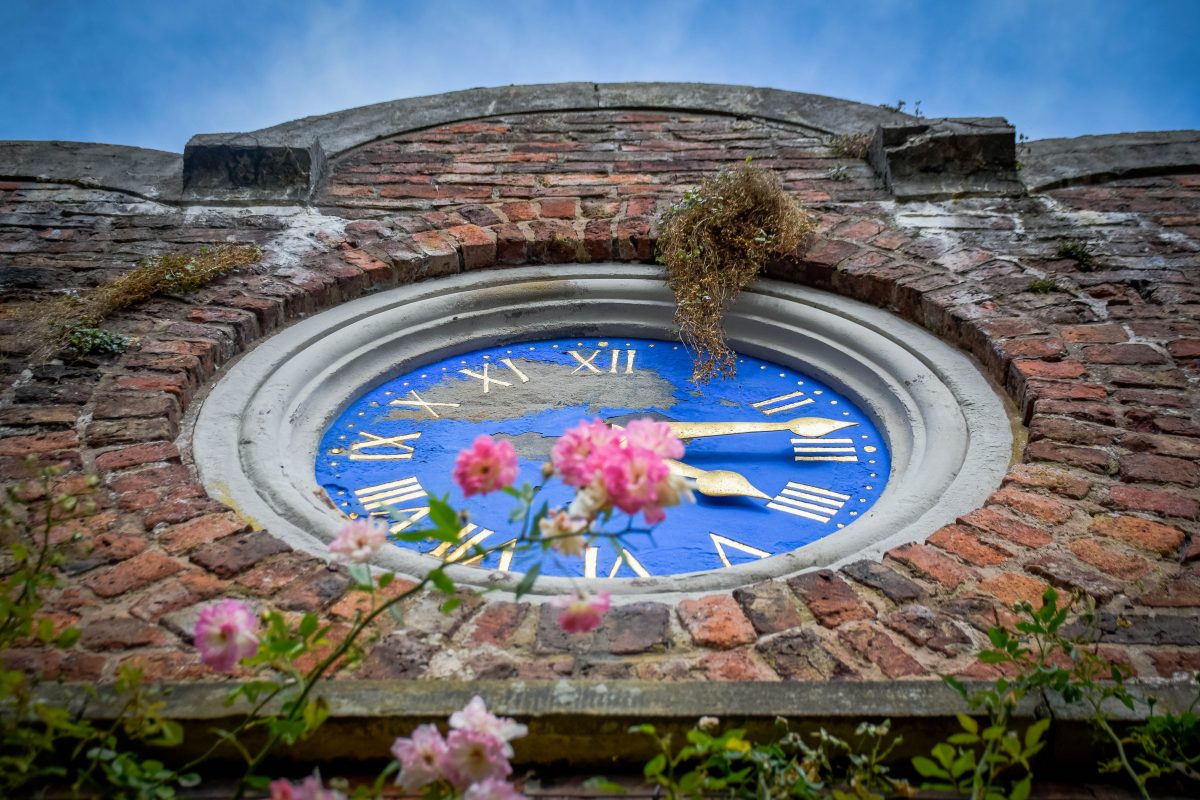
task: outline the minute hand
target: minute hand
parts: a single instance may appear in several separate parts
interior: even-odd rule
[[[726,435],[781,431],[789,431],[798,436],[820,437],[858,423],[813,417],[801,417],[775,422],[669,422],[671,432],[681,439],[690,439]]]

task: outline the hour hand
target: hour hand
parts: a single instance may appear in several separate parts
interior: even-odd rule
[[[705,470],[671,459],[664,459],[671,473],[695,480],[697,491],[707,496],[718,497],[735,497],[740,496],[770,499],[770,497],[756,488],[740,473],[727,470]]]
[[[782,431],[789,431],[798,436],[817,438],[858,423],[814,417],[799,417],[775,422],[750,422],[746,421],[732,422],[678,422],[672,421],[668,423],[673,434],[681,439],[690,439],[725,435]]]

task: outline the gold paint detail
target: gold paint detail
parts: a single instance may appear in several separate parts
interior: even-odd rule
[[[869,453],[873,453],[877,451],[877,448],[874,446],[870,446],[868,445],[863,448],[865,452]]]
[[[516,540],[514,539],[504,545],[501,551],[498,569],[501,572],[507,573],[511,571],[511,566],[515,551]]]
[[[584,556],[584,576],[587,578],[597,578],[597,566],[599,551],[598,547],[590,546],[585,549]]]
[[[630,349],[625,350],[618,348],[610,350],[610,362],[606,371],[610,374],[621,374],[621,353],[625,352],[625,359],[624,374],[633,374],[636,350]],[[586,374],[601,374],[605,371],[596,365],[596,361],[602,350],[595,350],[588,356],[584,357],[579,351],[573,350],[566,351],[577,363],[576,367],[570,374],[574,375],[586,369]]]
[[[858,424],[853,422],[811,417],[802,417],[778,422],[668,422],[673,434],[682,439],[690,439],[715,436],[766,432],[789,431],[797,436],[810,437],[819,437]]]
[[[599,350],[594,351],[587,359],[583,358],[577,350],[569,350],[568,354],[574,358],[579,364],[570,374],[575,374],[586,368],[591,374],[600,374],[601,370],[594,365],[593,361],[598,356],[601,351]]]
[[[786,488],[766,506],[769,508],[823,523],[827,523],[843,507],[850,496],[819,487],[810,486],[796,482],[789,482]]]
[[[367,511],[427,496],[427,492],[422,488],[416,477],[408,477],[399,480],[362,488],[354,491],[355,496]]]
[[[727,470],[705,470],[671,459],[664,459],[671,473],[695,480],[695,489],[704,495],[714,497],[733,497],[740,496],[771,499],[769,495],[756,488],[747,478],[739,473]]]
[[[495,378],[489,376],[489,368],[490,364],[484,363],[481,374],[470,369],[460,369],[459,372],[473,378],[478,379],[483,381],[483,393],[489,393],[490,385],[494,383],[500,386],[511,387],[511,383]]]
[[[619,555],[615,560],[607,576],[609,578],[615,578],[619,572],[623,564],[628,566],[638,577],[651,577],[651,573],[646,569],[630,550],[622,549]],[[599,547],[590,546],[585,549],[584,556],[584,578],[598,578]]]
[[[414,452],[414,447],[406,442],[414,441],[420,437],[420,432],[404,434],[388,437],[381,436],[365,431],[359,431],[359,435],[367,438],[367,441],[354,442],[350,445],[348,458],[353,461],[398,460],[410,460]],[[395,448],[397,452],[391,453],[367,453],[361,452],[367,448],[380,448],[387,447]]]
[[[458,408],[461,404],[455,403],[427,402],[414,390],[410,390],[411,399],[399,399],[390,401],[388,405],[395,406],[410,406],[416,408],[422,408],[430,413],[434,419],[441,417],[432,407],[447,407]]]
[[[429,554],[442,559],[447,563],[454,563],[463,559],[475,546],[480,544],[493,534],[493,530],[479,527],[470,523],[460,529],[456,543],[440,542]],[[467,559],[464,564],[476,563],[482,559],[477,553]],[[455,547],[451,552],[450,547]]]
[[[751,407],[759,409],[763,414],[769,416],[784,411],[800,407],[814,402],[811,398],[807,398],[783,405],[778,405],[802,397],[806,394],[802,391],[796,391],[753,403]]]
[[[529,382],[529,377],[522,373],[518,366],[517,368],[510,358],[504,358],[499,361],[510,369],[520,380],[523,383]]]
[[[858,462],[856,450],[853,444],[853,440],[849,438],[836,439],[818,438],[791,438],[796,461]]]
[[[724,536],[710,532],[709,534],[715,548],[718,556],[724,566],[728,567],[732,566],[724,548],[728,547],[759,558],[765,558],[770,556],[769,552],[759,549]]]

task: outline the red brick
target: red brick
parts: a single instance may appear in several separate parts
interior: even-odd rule
[[[1009,608],[1022,601],[1029,602],[1036,608],[1040,608],[1042,604],[1042,596],[1048,586],[1045,582],[1019,572],[1002,572],[997,575],[979,582],[976,588],[980,591],[996,598]]]
[[[893,549],[887,553],[889,557],[908,565],[918,572],[948,587],[956,587],[974,575],[973,571],[938,551],[924,545],[910,544]]]
[[[1112,458],[1104,450],[1060,444],[1047,440],[1041,440],[1030,443],[1026,448],[1025,457],[1037,461],[1045,461],[1061,463],[1082,468],[1103,475],[1111,474]]]
[[[1033,359],[1017,359],[1012,362],[1012,369],[1019,376],[1026,379],[1061,380],[1073,380],[1084,375],[1085,369],[1082,364],[1074,360],[1048,361]]]
[[[1120,554],[1102,543],[1089,539],[1073,540],[1069,545],[1069,549],[1081,560],[1099,569],[1103,572],[1124,580],[1136,580],[1145,576],[1153,567],[1145,558]]]
[[[1011,553],[981,540],[977,532],[969,528],[957,525],[948,525],[940,529],[929,537],[928,542],[958,556],[966,562],[980,566],[993,566],[1003,563],[1012,557]]]
[[[75,431],[64,431],[59,432],[0,438],[0,456],[17,456],[22,457],[30,454],[49,453],[77,447],[79,443]]]
[[[1181,608],[1200,607],[1200,567],[1193,565],[1164,584],[1137,598],[1138,604],[1154,607]]]
[[[873,246],[887,250],[894,250],[902,246],[908,242],[909,238],[907,234],[899,231],[890,230],[884,232],[870,242]]]
[[[445,231],[458,243],[461,251],[464,267],[468,269],[473,269],[493,266],[496,262],[497,247],[495,234],[490,230],[474,225],[462,225],[449,228]]]
[[[847,239],[862,243],[884,230],[884,224],[874,220],[861,220],[859,221],[849,222],[838,228],[835,233],[838,238]]]
[[[700,666],[704,671],[706,679],[712,681],[778,681],[779,677],[770,669],[753,658],[748,651],[739,649],[708,653],[700,660]]]
[[[1132,343],[1128,344],[1094,345],[1083,348],[1083,357],[1087,362],[1097,364],[1119,364],[1124,365],[1159,364],[1168,362],[1166,357],[1150,346],[1143,344]]]
[[[143,588],[177,572],[182,569],[182,565],[165,555],[156,551],[146,551],[117,565],[94,573],[84,580],[84,584],[102,598],[110,598]]]
[[[885,677],[893,679],[914,675],[923,675],[926,671],[914,658],[896,644],[894,640],[883,631],[871,628],[862,627],[850,629],[843,628],[839,632],[839,639],[864,660],[878,667]]]
[[[536,207],[532,202],[524,201],[505,202],[499,207],[504,214],[510,223],[534,220],[538,216]]]
[[[806,604],[818,622],[827,627],[834,628],[848,621],[874,618],[875,614],[873,609],[861,599],[847,583],[828,570],[822,570],[803,574],[790,579],[787,584]]]
[[[64,405],[34,406],[30,405],[18,405],[0,410],[0,426],[11,426],[15,427],[30,426],[65,427],[73,426],[79,415],[79,410],[76,406]]]
[[[527,603],[516,603],[500,601],[487,604],[475,619],[471,637],[473,642],[503,647],[507,645],[526,617],[531,606]]]
[[[1035,416],[1029,427],[1030,441],[1037,441],[1047,439],[1077,445],[1104,446],[1112,445],[1122,432],[1118,429],[1067,418],[1044,416]]]
[[[1107,399],[1108,393],[1104,386],[1099,384],[1077,382],[1063,383],[1031,380],[1027,382],[1027,390],[1038,400],[1048,399],[1055,400],[1094,400],[1101,401]]]
[[[1200,670],[1200,650],[1168,650],[1150,651],[1149,654],[1159,675],[1163,677],[1173,677],[1182,673],[1190,677],[1196,672]]]
[[[1088,344],[1095,343],[1122,343],[1128,341],[1128,335],[1120,324],[1100,324],[1069,326],[1062,327],[1059,332],[1063,339],[1071,342]]]
[[[571,198],[563,198],[559,199],[546,199],[541,201],[540,206],[540,217],[547,218],[573,219],[578,216],[577,199]]]
[[[760,635],[775,633],[802,625],[805,621],[796,604],[795,596],[782,581],[766,581],[735,590],[733,596],[738,601],[747,617]]]
[[[1107,488],[1107,495],[1112,503],[1124,509],[1150,512],[1167,516],[1173,516],[1194,519],[1200,515],[1200,504],[1197,500],[1168,492],[1123,485],[1115,485]]]
[[[1200,357],[1200,339],[1180,339],[1167,343],[1168,352],[1175,358],[1196,358]]]
[[[753,627],[733,598],[727,595],[711,595],[698,599],[687,599],[680,602],[677,608],[678,616],[696,645],[719,649],[731,649],[738,646],[755,642],[757,637]]]
[[[972,641],[960,625],[947,615],[934,611],[927,607],[918,605],[910,605],[897,610],[884,618],[885,624],[919,646],[928,648],[950,656],[963,654],[971,647]]]
[[[1034,413],[1035,417],[1042,414],[1067,416],[1102,425],[1115,426],[1120,416],[1120,407],[1096,402],[1037,399],[1034,404]]]
[[[1045,488],[1057,494],[1075,499],[1082,499],[1089,493],[1091,485],[1088,481],[1073,475],[1059,468],[1035,464],[1016,464],[1011,467],[1004,478],[1004,484],[1016,483],[1033,488]]]
[[[89,445],[93,447],[102,447],[121,444],[149,442],[173,438],[178,432],[178,425],[175,419],[160,417],[144,418],[97,420],[88,425],[86,435]]]
[[[834,266],[860,251],[860,247],[851,243],[829,239],[816,242],[804,255],[802,259],[806,262],[821,265]]]
[[[1066,349],[1061,339],[1054,338],[1030,338],[1026,339],[1010,339],[995,343],[996,352],[1005,358],[1035,359],[1058,358],[1066,355]]]
[[[191,571],[165,581],[151,592],[144,593],[130,609],[131,615],[148,622],[155,622],[164,615],[187,607],[227,592],[229,587],[225,582],[203,572]]]
[[[290,547],[265,531],[256,531],[227,537],[206,545],[191,555],[191,560],[222,578],[228,578],[242,572],[276,554],[290,551]]]
[[[124,650],[140,647],[164,645],[172,641],[172,637],[159,627],[131,617],[92,619],[82,628],[79,646],[89,650]]]
[[[233,512],[204,515],[166,529],[159,534],[159,541],[170,554],[181,554],[194,549],[199,546],[248,529],[248,524]]]
[[[1133,516],[1098,516],[1093,519],[1089,529],[1093,533],[1118,539],[1165,556],[1175,555],[1184,542],[1185,534],[1177,528],[1160,523]]]
[[[1050,524],[1060,524],[1069,519],[1072,513],[1071,506],[1053,498],[1009,487],[1005,487],[991,495],[988,500],[989,504],[1002,505]]]
[[[1149,453],[1133,453],[1122,456],[1119,460],[1119,471],[1123,480],[1132,482],[1177,483],[1186,486],[1200,486],[1200,466],[1190,461],[1167,456],[1161,456]]]
[[[1129,450],[1154,453],[1160,455],[1191,459],[1200,459],[1200,440],[1186,437],[1181,437],[1135,432],[1131,432],[1124,437],[1121,442],[1122,446]]]

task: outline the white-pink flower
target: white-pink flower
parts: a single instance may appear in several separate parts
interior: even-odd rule
[[[449,721],[451,728],[458,730],[468,730],[494,737],[502,742],[504,755],[508,758],[512,758],[513,752],[509,742],[526,735],[528,731],[526,726],[506,717],[497,717],[488,711],[482,698],[477,695],[461,710],[451,714]]]
[[[570,633],[579,633],[591,631],[600,625],[604,614],[610,608],[611,600],[609,593],[604,590],[594,594],[582,592],[555,598],[550,601],[552,606],[562,610],[556,621],[562,629]]]
[[[454,729],[446,736],[446,751],[443,774],[457,788],[461,790],[472,784],[491,778],[506,778],[512,770],[505,753],[506,742],[498,737],[472,729]]]
[[[324,788],[318,776],[310,776],[297,784],[293,784],[285,779],[279,779],[269,784],[270,800],[345,800],[345,795],[335,790]]]
[[[335,561],[361,563],[367,563],[387,541],[388,531],[387,523],[383,520],[375,517],[358,518],[344,523],[329,547]]]
[[[400,764],[401,770],[396,783],[406,791],[414,791],[445,777],[446,743],[435,725],[426,724],[417,727],[410,738],[397,738],[390,751]]]
[[[630,421],[624,429],[624,436],[629,447],[649,450],[664,458],[678,459],[683,456],[684,448],[681,442],[671,431],[669,423],[657,421],[650,418],[644,418]]]
[[[489,493],[512,485],[518,474],[517,456],[511,443],[506,440],[496,440],[486,435],[479,435],[470,448],[460,451],[451,475],[466,497]]]
[[[253,656],[257,651],[259,645],[257,620],[245,603],[230,598],[208,606],[201,611],[194,630],[194,641],[203,663],[217,670],[227,672],[232,670],[240,660]]]
[[[519,792],[510,784],[500,778],[490,778],[474,784],[467,788],[463,795],[463,800],[525,800],[525,796]]]
[[[586,548],[587,540],[583,533],[588,529],[589,519],[571,516],[566,510],[559,510],[539,520],[539,530],[543,538],[547,540],[551,548],[565,555],[582,556]]]
[[[614,506],[629,514],[635,514],[648,505],[655,504],[658,498],[658,485],[669,476],[669,468],[658,454],[651,450],[635,447],[628,447],[624,449],[610,452],[603,465],[602,472],[605,487]]]

